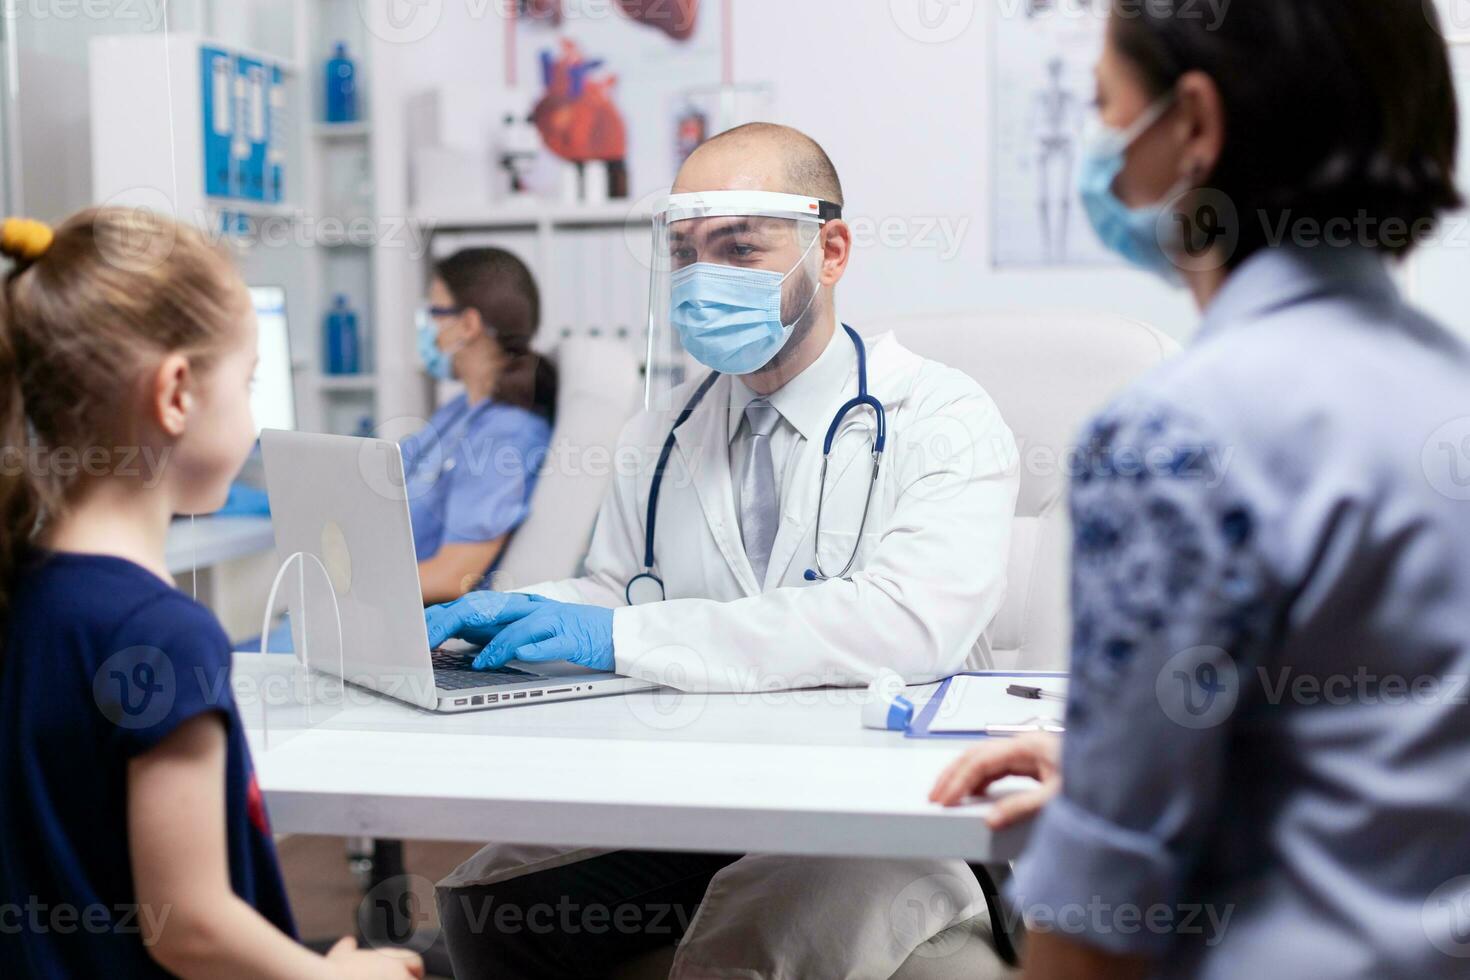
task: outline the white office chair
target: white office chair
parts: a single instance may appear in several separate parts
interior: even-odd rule
[[[1067,670],[1069,638],[1067,557],[1071,539],[1066,504],[1068,453],[1085,421],[1126,385],[1179,349],[1172,339],[1145,324],[1112,314],[1066,311],[967,313],[899,318],[862,324],[862,334],[871,337],[891,331],[903,345],[923,356],[956,368],[974,378],[993,398],[1016,439],[1020,453],[1021,479],[1008,568],[1008,592],[989,633],[996,669]]]
[[[991,629],[992,649],[998,669],[1066,670],[1069,662],[1068,557],[1070,533],[1066,509],[1066,453],[1084,422],[1115,393],[1178,349],[1176,342],[1149,326],[1116,315],[1071,311],[1037,312],[968,313],[878,320],[860,324],[866,338],[892,331],[901,343],[923,356],[960,369],[978,381],[994,399],[1017,441],[1021,457],[1021,483],[1010,553],[1008,595]],[[892,980],[973,980],[984,977],[992,941],[989,915],[981,915],[933,938],[908,959]],[[650,980],[668,975],[673,950],[658,950],[629,964],[615,975],[623,980]],[[1004,867],[991,869],[993,878],[1004,879]]]
[[[642,383],[637,358],[627,342],[601,338],[566,339],[555,354],[559,373],[557,415],[549,454],[531,498],[529,516],[514,535],[490,580],[493,587],[504,590],[572,577],[579,572],[589,544],[600,503],[610,483],[619,432],[641,405]]]

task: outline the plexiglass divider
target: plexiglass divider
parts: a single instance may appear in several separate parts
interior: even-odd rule
[[[295,552],[282,562],[271,585],[263,615],[260,651],[263,669],[258,687],[261,733],[266,751],[278,747],[296,735],[337,715],[346,703],[345,652],[340,609],[330,575],[319,557],[307,552]],[[308,625],[307,578],[308,568],[318,572],[326,582],[336,626],[335,671],[330,660],[322,663],[320,651],[314,671]],[[269,649],[270,627],[281,585],[294,564],[297,573],[296,582],[300,601],[292,605],[293,663],[287,670],[286,683],[280,683],[281,671],[270,666]],[[319,698],[317,687],[325,685]]]

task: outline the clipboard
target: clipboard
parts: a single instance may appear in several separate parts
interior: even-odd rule
[[[982,732],[930,732],[930,726],[937,715],[954,677],[944,680],[922,710],[904,732],[904,738],[976,740],[1002,736],[992,736]],[[1069,679],[1069,674],[1064,672],[994,671],[968,671],[954,676],[991,677],[1005,678],[1019,681],[1030,681],[1050,679]]]

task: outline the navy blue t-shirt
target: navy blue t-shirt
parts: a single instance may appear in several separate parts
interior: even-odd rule
[[[151,749],[190,718],[216,712],[227,729],[226,814],[232,890],[289,936],[295,932],[262,799],[230,685],[230,646],[218,623],[206,609],[140,566],[112,557],[54,553],[24,570],[18,579],[0,651],[0,964],[27,977],[152,977],[168,975],[149,958],[142,941],[142,914],[159,918],[165,911],[137,908],[126,827],[128,760]]]

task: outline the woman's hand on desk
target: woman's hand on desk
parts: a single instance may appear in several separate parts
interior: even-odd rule
[[[1034,789],[1001,797],[993,805],[985,820],[994,829],[1000,829],[1034,817],[1060,788],[1060,737],[1048,734],[1033,734],[1007,739],[992,739],[968,751],[948,766],[938,779],[930,794],[930,800],[948,806],[957,805],[969,797],[982,794],[996,781],[1008,776],[1029,776],[1042,783]]]

